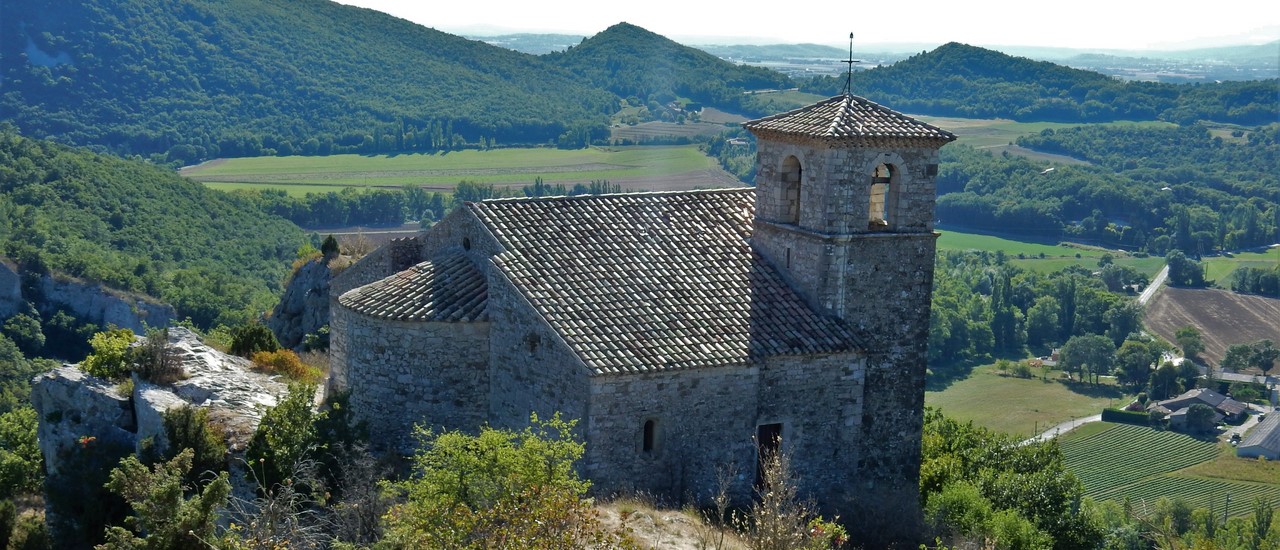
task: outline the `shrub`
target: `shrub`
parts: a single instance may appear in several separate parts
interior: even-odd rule
[[[260,351],[253,353],[251,359],[255,365],[266,371],[286,376],[292,380],[311,383],[317,382],[321,377],[319,370],[304,364],[298,355],[291,350],[284,349],[273,351]]]
[[[94,334],[90,341],[90,345],[93,351],[81,364],[81,369],[91,375],[112,380],[118,380],[122,378],[129,372],[130,346],[135,340],[134,333],[129,329],[112,329]]]
[[[209,479],[206,474],[221,472],[227,469],[227,452],[226,437],[223,430],[209,421],[208,409],[191,406],[183,406],[168,410],[163,415],[163,423],[169,446],[165,454],[166,459],[174,458],[183,450],[188,449],[192,451],[191,467],[183,482],[190,486],[204,486],[200,481]]]
[[[135,370],[142,379],[158,384],[167,384],[181,380],[184,376],[181,363],[181,359],[168,345],[169,337],[167,328],[149,330],[143,343],[138,349]]]
[[[1030,365],[1026,361],[1021,361],[1013,364],[1011,371],[1012,375],[1018,378],[1029,379],[1033,377],[1033,373]]]
[[[280,344],[269,328],[259,322],[252,322],[239,325],[231,329],[229,353],[243,357],[251,357],[256,351],[275,351],[280,349]]]
[[[183,481],[190,473],[192,465],[192,451],[186,448],[171,460],[149,468],[132,455],[125,458],[111,473],[107,488],[124,498],[133,509],[133,515],[124,521],[134,532],[118,526],[111,527],[106,531],[107,548],[194,548],[206,546],[204,541],[211,540],[214,534],[218,511],[225,506],[231,489],[227,474],[223,473],[201,491],[188,499],[183,497],[186,490]],[[135,536],[133,532],[145,533],[145,539]]]
[[[271,490],[273,486],[284,482],[320,444],[315,424],[317,418],[325,417],[325,413],[317,413],[313,408],[315,386],[306,384],[292,384],[287,395],[274,407],[267,410],[247,447],[245,456],[259,483],[264,490]]]
[[[320,251],[325,259],[329,259],[337,256],[340,251],[338,242],[332,234],[328,234],[320,246]]]
[[[622,534],[603,527],[593,508],[582,499],[590,483],[577,475],[573,465],[582,455],[585,446],[572,437],[574,423],[556,416],[544,422],[533,415],[530,428],[517,432],[484,427],[476,437],[456,431],[436,435],[420,426],[417,430],[422,449],[413,457],[413,476],[408,480],[394,485],[406,499],[386,513],[387,541],[394,547],[431,548],[484,548],[499,547],[554,548],[632,548],[635,544]]]

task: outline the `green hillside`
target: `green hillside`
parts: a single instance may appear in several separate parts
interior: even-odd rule
[[[578,74],[592,84],[625,98],[633,97],[643,102],[653,101],[664,104],[681,97],[710,106],[731,110],[752,110],[750,102],[744,102],[744,90],[788,88],[793,85],[788,77],[767,69],[730,63],[699,49],[684,46],[634,25],[619,23],[565,51],[543,56],[548,62]]]
[[[189,316],[201,326],[234,321],[269,308],[275,301],[296,251],[305,241],[302,231],[283,219],[264,215],[246,202],[175,175],[172,171],[139,162],[76,150],[49,142],[25,138],[0,124],[0,250],[34,273],[50,269],[69,276],[106,283],[116,288],[149,294],[175,305],[181,316]]]
[[[891,65],[854,74],[853,91],[899,110],[921,114],[975,118],[1007,118],[1019,121],[1093,122],[1124,120],[1164,120],[1180,123],[1208,120],[1253,125],[1272,123],[1280,109],[1280,80],[1209,83],[1196,85],[1120,81],[1099,73],[1004,54],[993,50],[956,43],[950,43]],[[819,77],[801,85],[804,91],[829,95],[843,90],[844,78]]]
[[[212,157],[447,149],[467,143],[539,144],[606,133],[606,116],[617,110],[616,99],[536,57],[443,33],[378,12],[320,0],[183,0],[163,3],[140,0],[50,1],[0,0],[0,73],[5,81],[0,99],[0,119],[15,123],[25,135],[97,147],[119,154],[164,154],[162,160],[185,163]]]

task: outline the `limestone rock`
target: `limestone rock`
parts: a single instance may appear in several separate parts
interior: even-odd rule
[[[166,326],[178,317],[173,307],[142,295],[112,289],[102,284],[46,274],[40,278],[38,299],[23,295],[21,286],[23,273],[17,266],[8,260],[0,258],[0,321],[25,310],[27,299],[34,301],[37,308],[47,313],[59,308],[68,310],[81,320],[102,326],[113,325],[142,333],[146,326]]]
[[[78,446],[86,446],[91,442],[112,442],[122,444],[135,444],[136,421],[129,397],[120,395],[113,383],[90,375],[71,365],[64,365],[36,377],[33,384],[31,399],[38,416],[38,438],[41,451],[45,458],[47,474],[52,477],[59,474],[62,460]]]
[[[305,336],[315,332],[329,322],[329,294],[332,275],[328,262],[321,259],[305,263],[291,278],[279,302],[273,310],[267,324],[284,347],[295,348],[301,345]]]

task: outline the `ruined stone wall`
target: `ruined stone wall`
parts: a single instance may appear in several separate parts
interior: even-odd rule
[[[854,483],[860,447],[864,366],[860,357],[853,352],[821,356],[770,358],[758,364],[593,378],[591,388],[591,418],[587,427],[585,469],[598,494],[643,491],[677,501],[690,498],[705,504],[718,488],[717,469],[727,467],[736,473],[731,479],[730,493],[738,503],[748,503],[756,473],[756,429],[763,424],[782,424],[783,450],[791,457],[802,495],[826,501],[838,500],[845,487]],[[652,451],[644,451],[644,422],[653,420],[655,429]]]
[[[520,429],[528,425],[530,413],[535,412],[544,419],[557,412],[567,419],[580,419],[579,430],[585,427],[587,413],[588,375],[586,366],[532,307],[511,282],[492,267],[489,274],[489,313],[494,335],[490,344],[490,392],[489,396],[490,422],[497,427]]]
[[[404,322],[368,317],[339,306],[332,312],[331,361],[344,365],[330,380],[329,392],[350,390],[349,406],[357,418],[367,422],[372,445],[404,452],[414,449],[413,426],[418,422],[436,429],[473,431],[487,420],[489,323]]]

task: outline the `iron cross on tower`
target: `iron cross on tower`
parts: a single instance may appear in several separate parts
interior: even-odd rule
[[[860,62],[860,60],[853,60],[853,45],[854,33],[849,33],[849,59],[842,61],[848,64],[848,69],[844,91],[845,95],[851,95],[852,68],[855,63]]]

